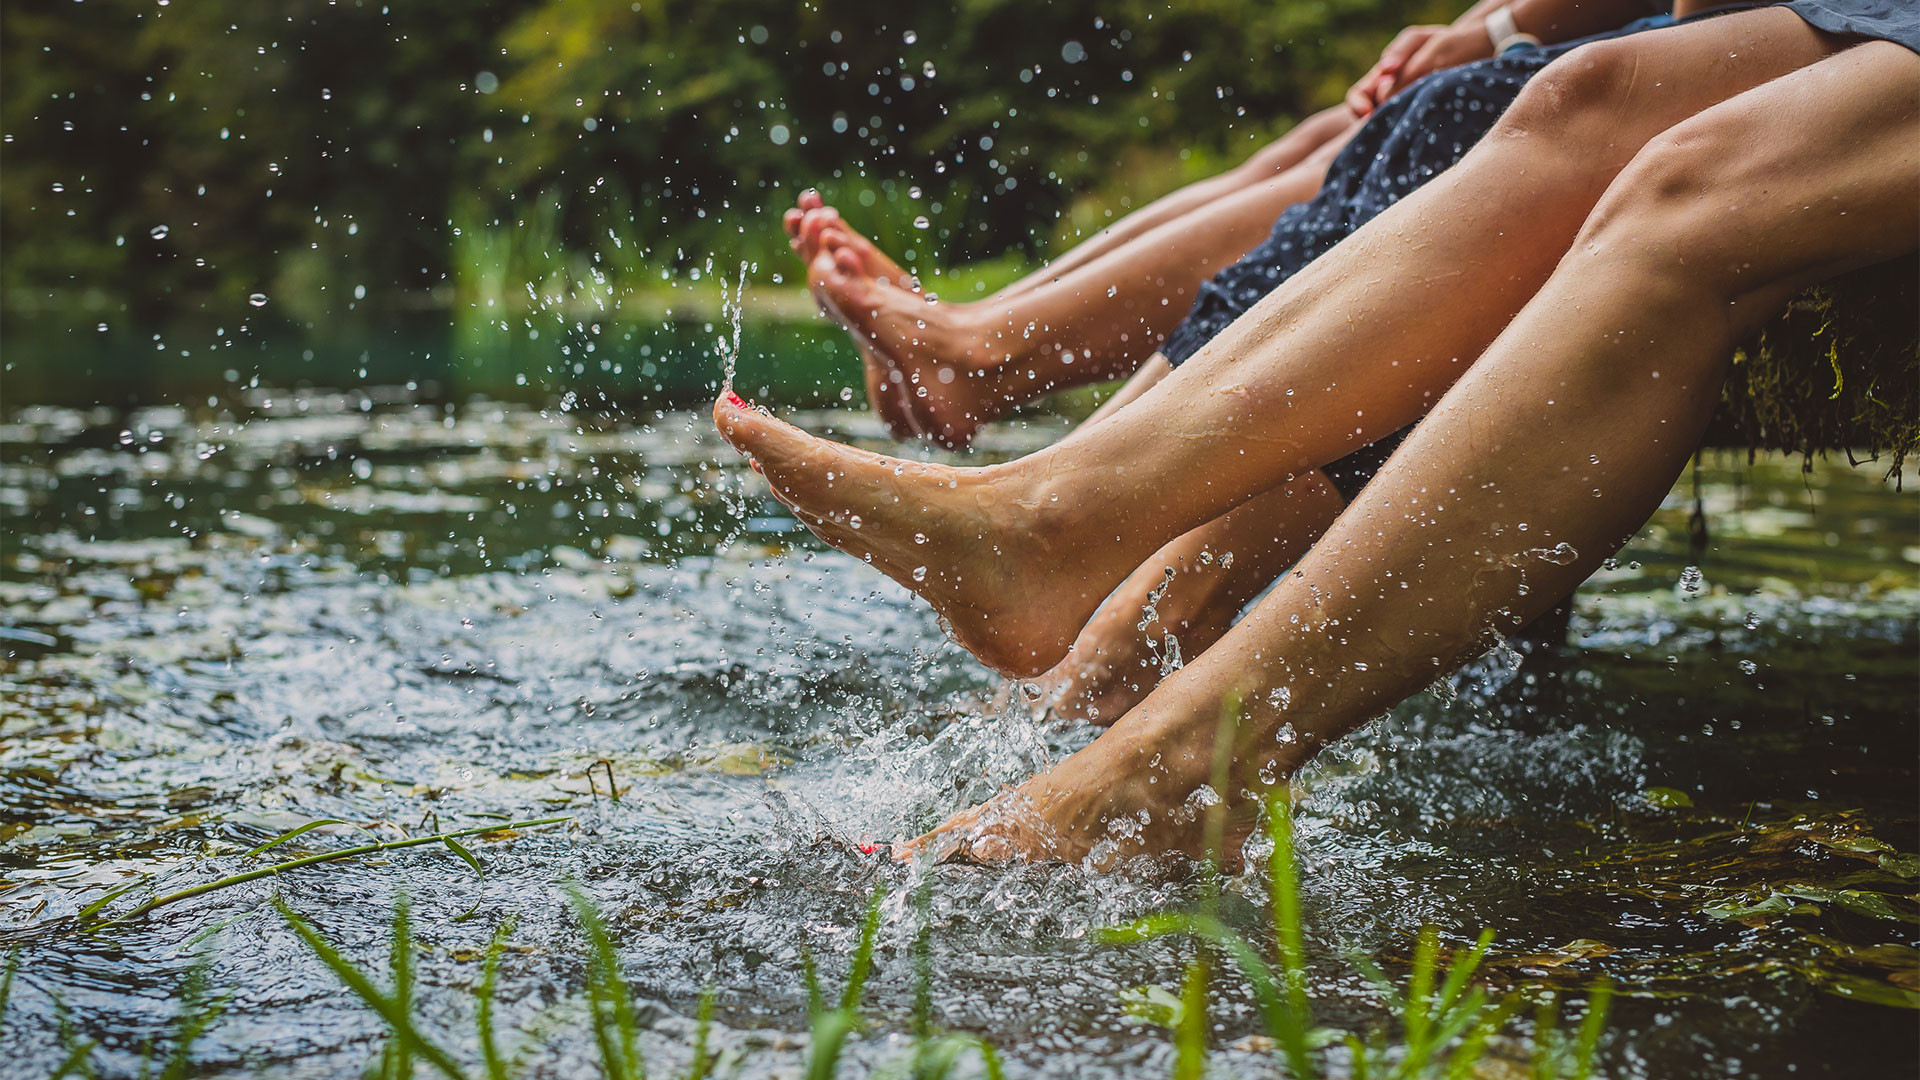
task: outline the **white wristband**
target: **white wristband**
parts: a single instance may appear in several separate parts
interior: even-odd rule
[[[1542,43],[1536,36],[1519,31],[1517,25],[1509,7],[1501,7],[1489,13],[1485,19],[1485,28],[1495,55],[1499,55],[1514,45],[1524,43],[1538,47]]]

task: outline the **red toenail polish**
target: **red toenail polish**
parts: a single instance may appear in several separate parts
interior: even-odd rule
[[[727,402],[734,407],[744,409],[749,407],[746,401],[733,391],[729,390],[726,396]]]

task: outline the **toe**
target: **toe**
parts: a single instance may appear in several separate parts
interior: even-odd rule
[[[841,221],[838,212],[830,207],[819,207],[805,211],[800,227],[800,242],[810,250],[817,250],[820,241],[819,235],[822,230]]]
[[[783,215],[783,227],[790,239],[790,243],[797,250],[799,246],[799,230],[804,217],[804,212],[797,208],[787,209]]]
[[[816,209],[824,205],[823,199],[817,189],[809,188],[801,192],[797,201],[798,208],[805,210]]]

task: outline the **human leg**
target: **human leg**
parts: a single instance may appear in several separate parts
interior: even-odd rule
[[[1806,283],[1913,250],[1920,224],[1920,56],[1879,41],[1848,50],[1701,113],[1651,141],[1611,186],[1548,283],[1449,392],[1295,570],[1218,644],[1170,678],[1093,745],[1030,782],[1002,806],[966,812],[919,843],[969,842],[973,854],[1111,858],[1149,849],[1200,850],[1202,827],[1168,812],[1210,779],[1222,699],[1232,692],[1244,700],[1226,798],[1243,830],[1260,793],[1318,751],[1547,607],[1588,574],[1647,518],[1690,457],[1713,410],[1732,348]]]
[[[1061,662],[1039,679],[1049,705],[1060,716],[1111,725],[1184,661],[1212,646],[1230,627],[1236,614],[1307,550],[1339,513],[1346,502],[1320,472],[1313,471],[1249,500],[1220,517],[1168,543],[1131,574],[1097,609]]]
[[[935,604],[970,651],[990,665],[1015,674],[1032,674],[1056,664],[1099,603],[1161,544],[1305,470],[1333,460],[1413,421],[1443,393],[1545,279],[1610,181],[1647,140],[1687,116],[1831,52],[1834,45],[1785,10],[1764,9],[1584,47],[1557,61],[1533,81],[1495,130],[1454,169],[1392,207],[1277,290],[1184,366],[1110,418],[1020,461],[978,470],[905,463],[819,441],[769,418],[722,404],[715,409],[722,432],[763,467],[774,490],[829,542],[863,556]]]
[[[1061,257],[995,294],[991,299],[1006,300],[1093,262],[1153,229],[1208,206],[1240,189],[1268,182],[1331,142],[1343,141],[1357,120],[1343,104],[1310,116],[1239,165],[1220,174],[1189,184],[1152,202],[1076,245]],[[818,250],[822,230],[840,224],[853,239],[865,273],[873,277],[907,277],[894,261],[850,227],[845,227],[837,210],[827,205],[816,190],[802,191],[794,207],[785,213],[783,223],[795,251],[809,266]]]
[[[1066,271],[1054,272],[1009,296],[965,303],[939,300],[903,273],[872,274],[871,244],[837,221],[822,227],[808,271],[808,284],[822,308],[844,325],[861,349],[870,398],[897,435],[920,435],[954,447],[965,445],[980,425],[1022,402],[1051,391],[1128,374],[1142,362],[1182,317],[1202,280],[1255,246],[1284,208],[1312,196],[1338,144],[1328,144],[1291,169],[1231,190]]]

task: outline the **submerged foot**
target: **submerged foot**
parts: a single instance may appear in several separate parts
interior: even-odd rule
[[[974,470],[899,460],[820,439],[753,409],[737,398],[722,398],[713,412],[718,430],[764,474],[775,497],[793,509],[803,525],[830,545],[860,558],[930,602],[960,644],[987,666],[1016,677],[1030,677],[1055,665],[1120,575],[1103,578],[1086,553],[1067,550],[1060,528],[1023,493],[1012,465]]]
[[[1135,856],[1172,852],[1200,859],[1210,854],[1229,870],[1239,867],[1242,849],[1257,821],[1260,801],[1239,778],[1251,762],[1235,762],[1223,802],[1210,784],[1212,743],[1220,731],[1216,704],[1210,707],[1185,689],[1172,695],[1200,705],[1165,704],[1151,697],[1093,743],[1045,772],[979,806],[959,812],[929,832],[891,848],[895,859],[974,862],[1063,861],[1105,871]],[[1267,771],[1255,784],[1264,787],[1279,772]]]

